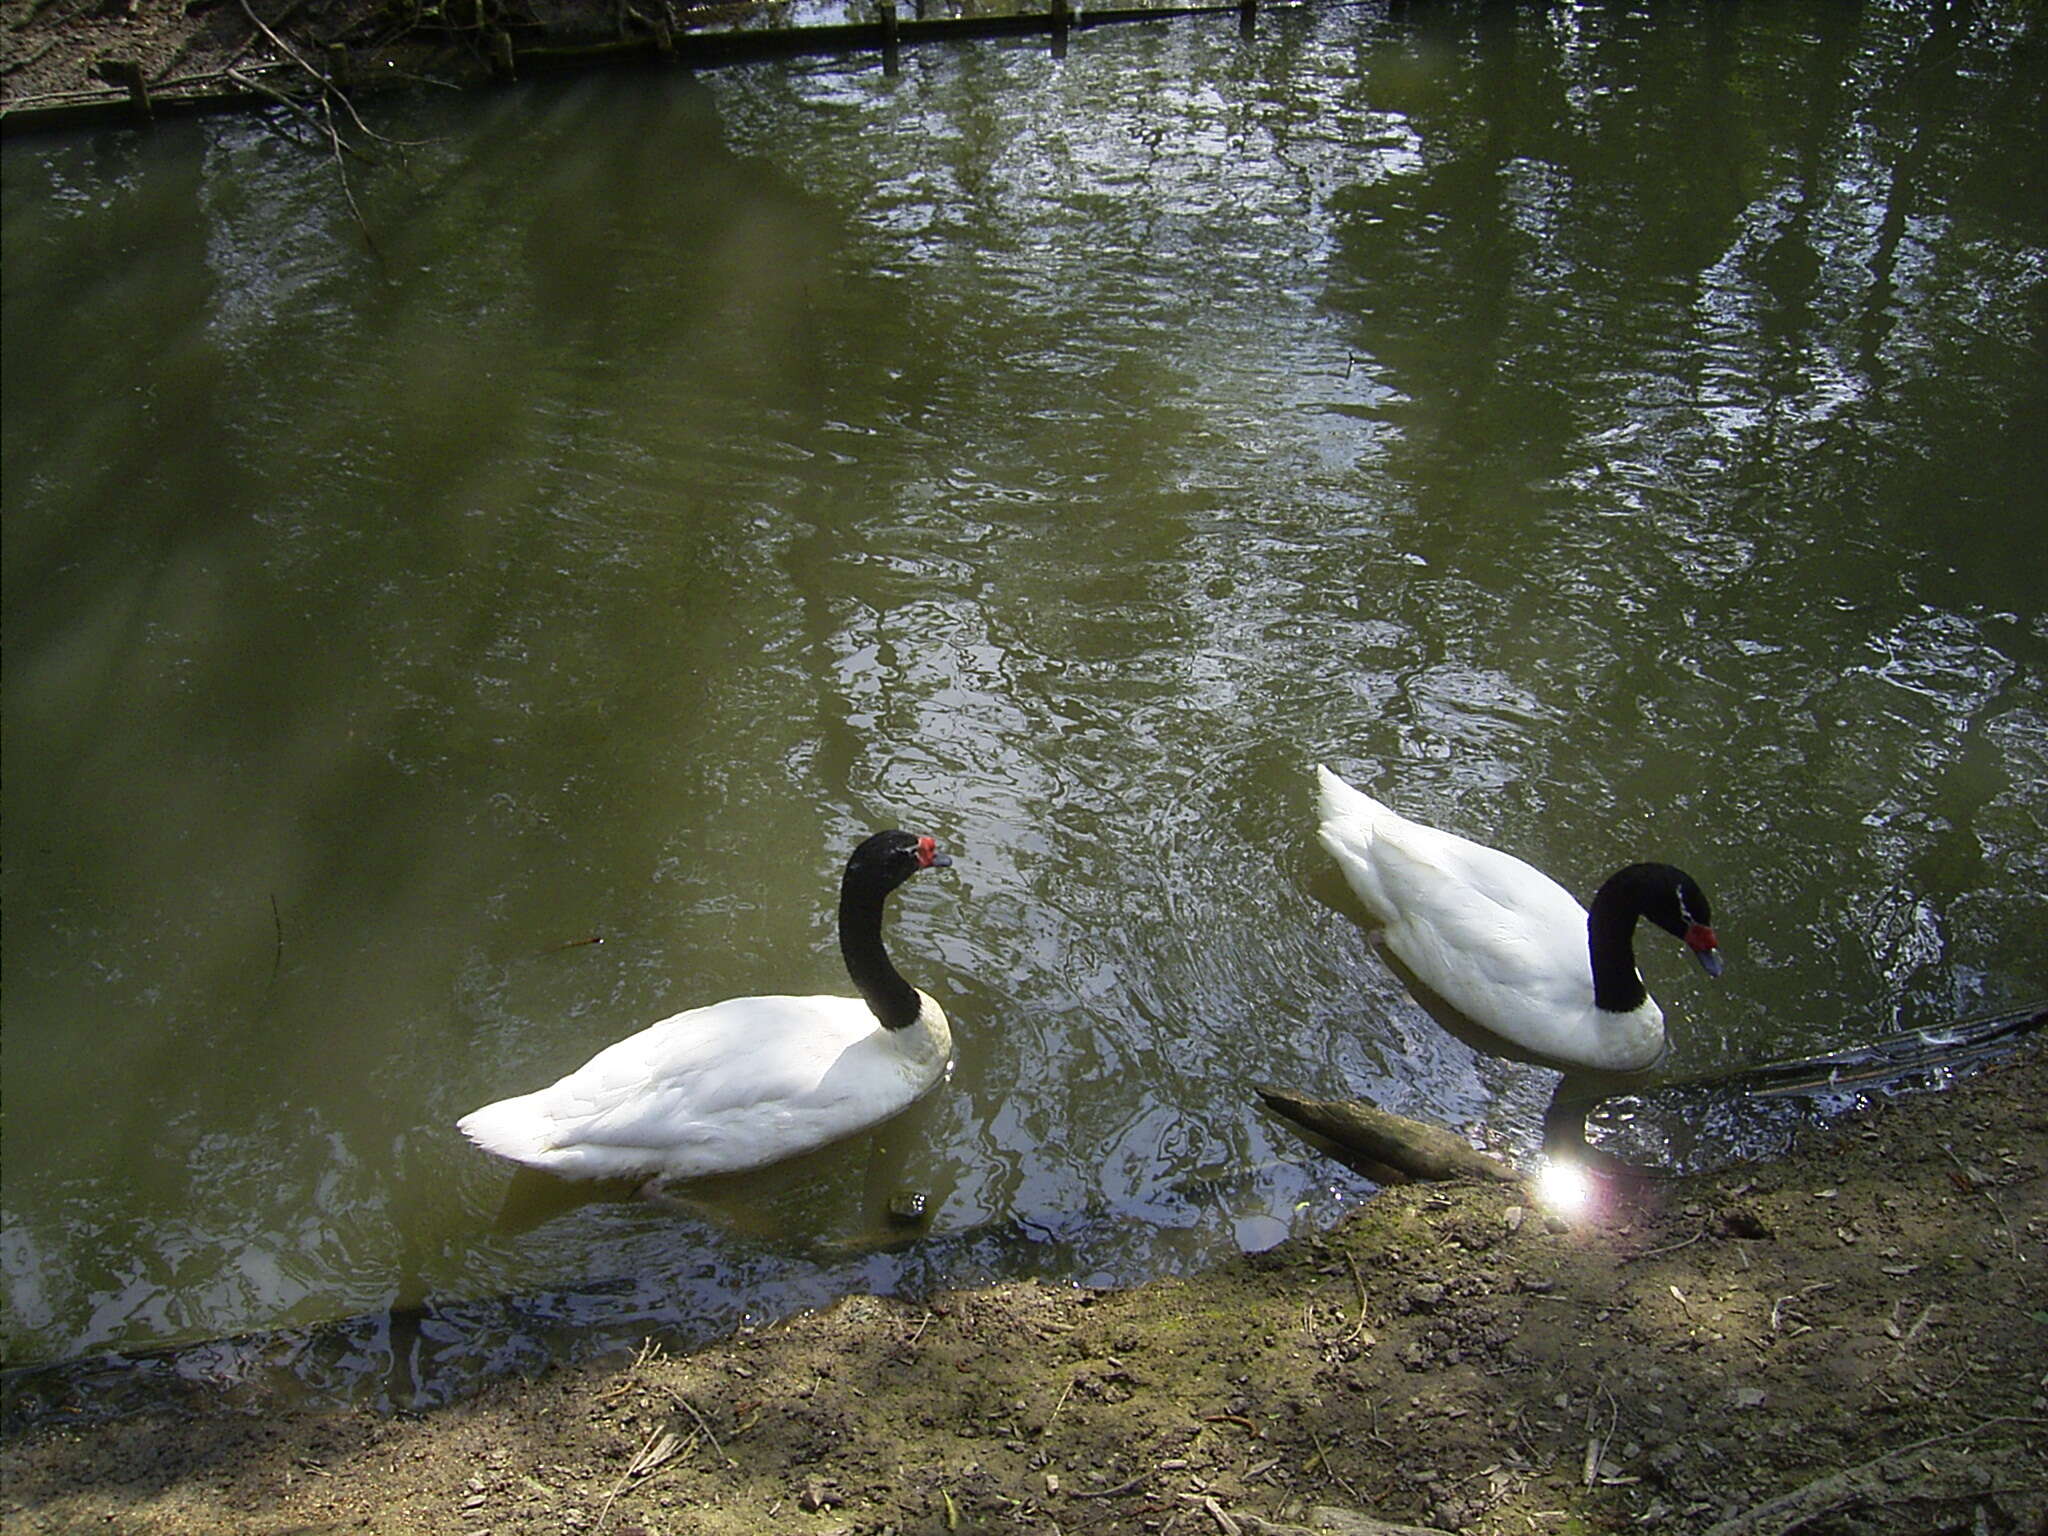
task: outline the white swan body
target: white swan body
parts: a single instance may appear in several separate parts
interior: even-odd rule
[[[1711,975],[1720,967],[1706,899],[1689,876],[1669,865],[1635,864],[1613,876],[1596,899],[1593,915],[1553,879],[1511,855],[1406,819],[1322,767],[1319,773],[1319,839],[1381,931],[1382,942],[1414,976],[1474,1025],[1553,1062],[1599,1070],[1632,1071],[1652,1066],[1665,1050],[1664,1016],[1634,969],[1631,936],[1637,916],[1646,916],[1684,939]]]
[[[862,996],[763,996],[736,998],[681,1012],[611,1045],[547,1088],[487,1105],[460,1119],[458,1129],[487,1152],[565,1177],[687,1179],[758,1168],[858,1132],[901,1112],[941,1079],[951,1052],[950,1027],[941,1005],[897,976],[879,942],[882,903],[891,889],[918,869],[951,863],[931,839],[890,832],[868,839],[849,861],[840,912],[842,950]]]

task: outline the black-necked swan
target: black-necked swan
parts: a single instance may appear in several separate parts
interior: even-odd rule
[[[1319,838],[1381,931],[1382,942],[1417,978],[1472,1023],[1530,1052],[1558,1063],[1600,1070],[1633,1072],[1655,1064],[1665,1048],[1664,1014],[1648,993],[1633,958],[1633,931],[1640,915],[1682,939],[1711,977],[1722,970],[1708,900],[1691,876],[1668,864],[1638,863],[1619,870],[1600,887],[1589,911],[1550,877],[1511,855],[1409,820],[1319,766]]]
[[[883,910],[889,894],[920,870],[951,865],[932,837],[891,830],[872,834],[850,855],[841,884],[838,925],[842,957],[859,996],[757,996],[732,999],[676,1014],[608,1047],[546,1089],[486,1105],[459,1120],[457,1128],[487,1152],[565,1177],[687,1179],[761,1167],[865,1129],[904,1110],[941,1078],[951,1050],[950,1029],[941,1006],[898,974],[881,940]]]

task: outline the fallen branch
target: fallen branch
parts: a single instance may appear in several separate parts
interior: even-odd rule
[[[2041,1420],[2008,1417],[1991,1418],[1970,1429],[1926,1438],[1864,1463],[1823,1476],[1709,1528],[1705,1536],[1785,1536],[1825,1514],[1860,1506],[1884,1506],[1929,1497],[1926,1482],[1912,1477],[1896,1480],[1897,1464],[1912,1455],[1944,1443],[1970,1439],[1999,1425],[2040,1424]],[[1959,1492],[1976,1493],[1975,1486],[1964,1485]]]
[[[1316,1449],[1316,1457],[1311,1466],[1319,1462],[1323,1471],[1355,1500],[1360,1499],[1357,1491],[1336,1469],[1332,1463],[1327,1449],[1311,1422],[1306,1422],[1305,1426]]]
[[[1180,1494],[1181,1499],[1204,1509],[1224,1532],[1242,1533],[1246,1536],[1451,1536],[1440,1529],[1385,1521],[1359,1511],[1322,1505],[1309,1510],[1305,1524],[1276,1522],[1255,1515],[1224,1511],[1212,1494]]]
[[[321,125],[304,102],[285,91],[250,77],[233,68],[224,71],[223,78],[249,93],[260,96],[284,108],[308,127],[316,131],[321,130]]]
[[[1067,1496],[1074,1499],[1106,1499],[1119,1497],[1137,1490],[1150,1481],[1152,1473],[1145,1472],[1115,1486],[1098,1490],[1066,1490]]]
[[[1356,1324],[1350,1333],[1346,1335],[1342,1343],[1348,1345],[1355,1341],[1367,1326],[1368,1293],[1356,1260],[1347,1248],[1345,1257],[1358,1292],[1358,1315]]]
[[[672,1400],[685,1410],[709,1442],[714,1455],[722,1462],[728,1461],[716,1436],[704,1418],[687,1398],[672,1389],[663,1389]]]
[[[361,153],[346,143],[334,123],[332,104],[336,92],[330,91],[323,94],[320,100],[323,126],[330,140],[334,166],[347,205],[358,226],[371,253],[381,261],[382,253],[376,243],[374,235],[357,202],[347,176],[344,153]]]
[[[1361,1100],[1322,1100],[1280,1089],[1260,1087],[1256,1090],[1269,1108],[1294,1123],[1414,1179],[1429,1182],[1462,1179],[1478,1179],[1518,1183],[1522,1176],[1505,1164],[1474,1149],[1450,1131],[1388,1112]]]
[[[614,1503],[630,1481],[647,1476],[680,1454],[686,1453],[696,1438],[694,1431],[689,1442],[683,1441],[670,1430],[656,1430],[648,1437],[609,1492],[601,1505],[595,1528],[600,1533],[609,1519]]]
[[[380,142],[396,144],[402,142],[387,139],[369,128],[357,111],[351,99],[332,74],[319,68],[303,56],[258,16],[248,0],[240,0],[242,9],[252,24],[257,27],[284,56],[296,65],[318,85],[326,103],[338,98],[350,118],[364,135]],[[329,116],[329,133],[333,133],[330,104],[324,107]]]
[[[235,49],[223,66],[223,70],[237,68],[261,35],[275,36],[271,25],[266,25],[251,13],[250,18],[261,32],[251,32]],[[276,17],[274,27],[285,28],[304,0],[293,0]]]
[[[324,88],[330,87],[332,83],[326,74],[316,68],[298,53],[283,37],[260,18],[247,0],[240,0],[241,8],[249,20],[283,55],[301,68]]]
[[[42,45],[31,53],[0,68],[0,74],[12,74],[26,69],[41,60],[55,47],[57,40],[54,36],[45,40]]]

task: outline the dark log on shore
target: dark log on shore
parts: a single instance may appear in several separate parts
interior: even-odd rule
[[[1705,1123],[1708,1105],[1857,1093],[1915,1082],[1938,1087],[1947,1075],[2011,1048],[2048,1023],[2048,1008],[2037,1002],[2022,1008],[1915,1031],[1828,1054],[1643,1088],[1621,1089],[1614,1074],[1564,1074],[1544,1115],[1545,1153],[1618,1171],[1623,1165],[1587,1145],[1584,1128],[1588,1114],[1611,1100],[1631,1104],[1639,1114],[1662,1108],[1688,1124]],[[1289,1121],[1384,1169],[1423,1182],[1475,1177],[1512,1183],[1523,1175],[1474,1149],[1447,1130],[1388,1112],[1359,1099],[1324,1100],[1280,1089],[1259,1088],[1265,1104]]]
[[[1425,1183],[1466,1178],[1518,1183],[1522,1176],[1509,1166],[1474,1149],[1450,1131],[1377,1108],[1361,1100],[1321,1100],[1284,1090],[1263,1087],[1256,1089],[1265,1103],[1284,1118],[1386,1167]]]

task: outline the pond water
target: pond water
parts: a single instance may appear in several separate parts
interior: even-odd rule
[[[1641,960],[1673,1023],[1666,1077],[1730,1070],[2024,1001],[2048,976],[2048,22],[2018,1],[1977,7],[1335,8],[1104,28],[1071,39],[912,49],[889,78],[868,58],[554,82],[479,96],[376,101],[385,164],[349,173],[367,241],[327,159],[247,119],[6,144],[4,155],[4,1340],[10,1365],[352,1321],[279,1367],[316,1390],[410,1400],[557,1352],[714,1330],[856,1289],[903,1290],[1006,1274],[1106,1285],[1182,1270],[1332,1219],[1372,1185],[1310,1152],[1256,1106],[1255,1083],[1366,1096],[1528,1153],[1554,1077],[1452,1040],[1377,959],[1313,836],[1313,765],[1324,760],[1413,814],[1521,854],[1583,893],[1631,857],[1683,862],[1712,894],[1729,969],[1711,985],[1660,938]],[[842,988],[831,920],[838,867],[864,830],[888,824],[934,833],[958,861],[894,899],[891,946],[956,1023],[951,1078],[900,1122],[681,1208],[555,1197],[466,1146],[453,1122],[673,1010],[734,994]],[[929,1194],[929,1225],[892,1230],[884,1208],[906,1189]]]

